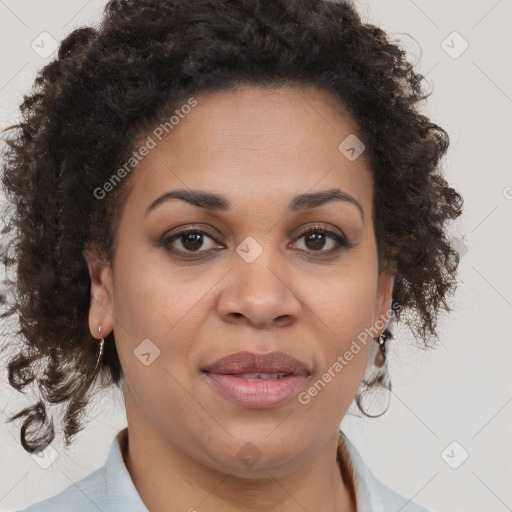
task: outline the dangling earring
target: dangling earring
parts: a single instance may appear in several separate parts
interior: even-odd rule
[[[375,359],[375,364],[378,368],[382,368],[384,365],[386,361],[386,349],[385,345],[386,341],[386,337],[383,332],[382,332],[379,337],[376,341],[378,342],[379,346],[379,352],[376,354]]]
[[[104,339],[105,338],[101,337],[99,352],[94,371],[95,373],[100,361],[103,354],[104,343]],[[102,333],[101,332],[101,325],[100,323],[98,330],[98,334]]]
[[[388,410],[391,394],[391,383],[386,362],[386,341],[389,336],[383,333],[378,338],[374,338],[374,342],[378,344],[374,357],[373,365],[370,359],[361,383],[355,397],[356,403],[359,409],[364,415],[374,418],[382,415]],[[376,350],[374,345],[372,351]]]

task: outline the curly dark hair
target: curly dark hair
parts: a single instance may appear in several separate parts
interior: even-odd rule
[[[83,250],[94,244],[112,261],[119,212],[128,191],[132,176],[125,178],[101,201],[93,194],[133,153],[136,141],[193,94],[225,90],[240,84],[263,86],[312,85],[331,93],[348,110],[359,129],[374,180],[373,212],[380,269],[394,268],[395,278],[392,300],[398,306],[395,320],[405,322],[425,349],[438,339],[437,318],[441,308],[451,311],[446,297],[455,290],[459,255],[448,239],[445,223],[461,215],[463,198],[449,186],[437,167],[450,142],[447,132],[418,111],[417,104],[431,95],[423,90],[424,76],[415,72],[405,53],[381,28],[363,23],[351,1],[319,0],[112,0],[106,5],[101,25],[75,29],[61,42],[57,57],[39,71],[31,91],[22,99],[20,122],[5,129],[9,133],[2,159],[2,184],[9,203],[2,233],[6,241],[3,259],[7,272],[16,271],[9,280],[12,297],[3,318],[16,313],[20,325],[11,336],[19,338],[7,367],[10,384],[21,393],[34,380],[42,398],[7,421],[24,417],[20,438],[25,451],[38,452],[54,439],[53,421],[45,408],[53,404],[65,404],[63,420],[66,447],[82,428],[81,420],[99,374],[103,390],[112,384],[120,386],[123,376],[112,333],[107,336],[99,373],[94,373],[98,347],[88,328],[90,280]]]

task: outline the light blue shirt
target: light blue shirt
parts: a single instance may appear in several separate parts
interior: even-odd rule
[[[120,443],[127,431],[127,427],[118,433],[112,442],[105,465],[54,496],[36,503],[18,512],[148,512],[133,483],[122,456]],[[344,444],[350,456],[350,462],[356,492],[357,512],[430,512],[391,490],[376,478],[366,465],[354,446],[348,439],[343,432],[339,431],[339,442]]]

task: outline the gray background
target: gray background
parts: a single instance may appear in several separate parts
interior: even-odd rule
[[[454,312],[441,318],[441,341],[436,350],[421,351],[413,346],[409,332],[397,331],[390,356],[393,389],[389,411],[377,420],[346,415],[341,426],[377,477],[396,491],[435,511],[512,511],[512,455],[511,310],[512,306],[510,221],[512,216],[511,129],[512,97],[511,36],[512,0],[368,0],[355,2],[364,20],[382,27],[407,49],[420,72],[426,76],[433,91],[423,111],[448,132],[452,143],[442,165],[448,180],[465,197],[465,214],[451,229],[463,256],[460,269],[461,283],[453,303]],[[88,411],[89,422],[70,449],[63,450],[60,430],[53,445],[55,460],[46,470],[19,445],[19,423],[5,424],[5,418],[34,403],[35,395],[22,396],[9,386],[4,366],[0,367],[0,510],[10,511],[55,494],[103,464],[114,435],[127,424],[121,394],[110,391]],[[37,70],[56,55],[41,56],[31,46],[50,49],[50,36],[60,42],[74,27],[99,22],[105,0],[0,0],[0,129],[15,121],[23,94],[29,90]],[[470,46],[459,56],[465,41]]]

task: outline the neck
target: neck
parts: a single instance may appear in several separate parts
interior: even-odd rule
[[[272,512],[295,512],[307,510],[311,512],[330,510],[338,512],[356,512],[356,503],[349,456],[344,446],[340,444],[340,451],[336,450],[338,439],[335,435],[309,463],[293,471],[276,477],[268,470],[266,478],[248,479],[217,471],[194,460],[156,432],[148,433],[139,428],[140,423],[135,423],[136,428],[130,427],[122,439],[121,447],[124,461],[139,495],[150,512],[182,510],[196,512],[205,509],[214,512],[247,512],[251,511]]]

